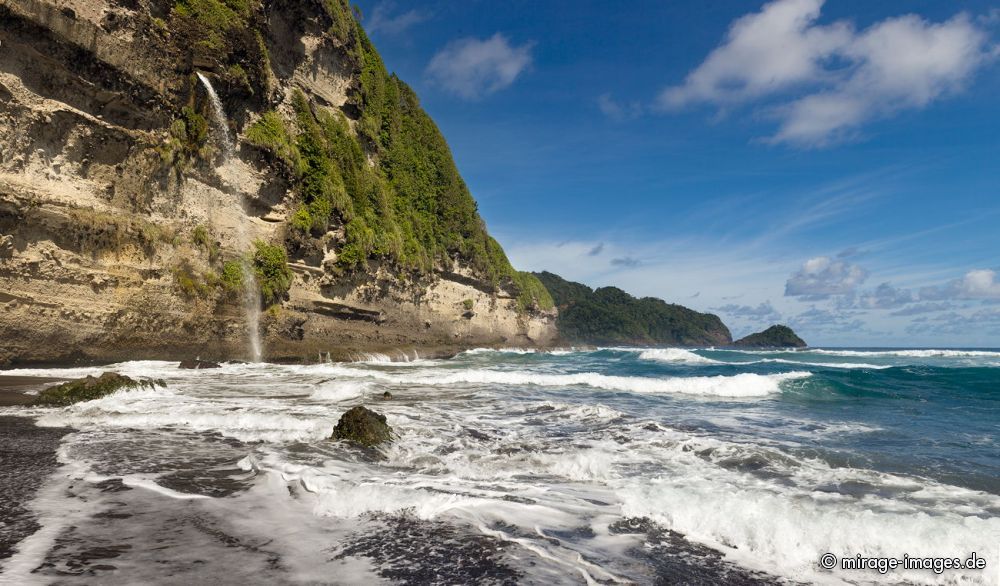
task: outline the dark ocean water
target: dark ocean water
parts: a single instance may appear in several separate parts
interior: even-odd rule
[[[164,582],[186,580],[359,583],[379,579],[404,583],[752,582],[779,580],[840,583],[997,583],[1000,572],[1000,350],[821,349],[782,351],[645,349],[537,352],[474,350],[452,359],[393,362],[378,355],[360,363],[296,366],[231,364],[217,370],[183,371],[166,362],[132,362],[108,367],[131,376],[165,378],[168,388],[129,392],[63,409],[3,408],[1,415],[33,416],[41,427],[72,427],[59,446],[60,469],[30,506],[39,527],[2,566],[6,575],[34,581]],[[988,569],[890,572],[820,569],[817,561],[827,552],[840,556],[984,557]],[[385,413],[400,438],[379,455],[327,440],[340,414],[361,402]],[[13,370],[18,375],[78,377],[101,369]],[[386,389],[395,396],[390,402],[377,400]]]

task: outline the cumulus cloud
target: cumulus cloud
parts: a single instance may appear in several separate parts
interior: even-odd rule
[[[963,13],[938,24],[912,14],[886,19],[858,32],[851,23],[842,21],[826,25],[817,24],[824,0],[775,0],[757,12],[738,19],[732,24],[724,42],[687,76],[683,84],[665,89],[658,98],[661,108],[674,109],[697,103],[708,103],[724,108],[756,100],[777,99],[768,103],[768,109],[780,125],[769,141],[811,147],[823,146],[849,136],[867,122],[904,110],[923,108],[935,100],[962,89],[977,69],[996,56],[997,51],[983,25]],[[794,91],[798,98],[780,100]]]
[[[826,309],[812,307],[789,319],[789,323],[793,328],[816,332],[820,331],[831,332],[851,332],[855,333],[867,331],[865,322],[857,317],[853,312],[837,312]]]
[[[900,307],[914,301],[914,296],[909,290],[897,288],[888,283],[882,283],[873,290],[867,291],[861,294],[858,299],[858,306],[867,309],[892,309]]]
[[[431,60],[426,71],[429,78],[448,91],[465,99],[476,99],[508,87],[532,64],[532,42],[518,46],[512,45],[504,35],[497,33],[487,39],[466,38],[451,42],[438,52]]]
[[[906,328],[907,333],[914,334],[922,334],[926,333],[959,335],[966,337],[979,333],[985,333],[989,335],[1000,335],[1000,309],[999,308],[984,309],[968,314],[953,312],[944,313],[922,321],[916,321]]]
[[[756,306],[733,304],[729,304],[719,307],[711,308],[715,311],[725,314],[734,318],[738,318],[763,322],[779,322],[782,318],[781,314],[771,305],[770,301],[765,301]]]
[[[678,107],[697,102],[708,102],[718,104],[736,103],[774,93],[805,82],[818,80],[825,73],[821,62],[850,42],[853,32],[845,22],[825,27],[815,26],[814,22],[819,16],[823,0],[780,0],[764,6],[759,13],[747,15],[733,22],[722,45],[711,52],[702,64],[689,74],[682,85],[668,88],[660,95],[661,106]]]
[[[842,260],[822,256],[807,260],[802,267],[790,276],[786,282],[785,289],[785,296],[798,297],[813,299],[823,299],[835,295],[852,295],[868,276],[868,271],[861,267]]]
[[[429,14],[417,9],[413,9],[393,15],[396,6],[394,2],[384,1],[376,5],[370,14],[365,20],[365,28],[371,34],[377,34],[396,35],[429,18]]]
[[[988,269],[979,269],[968,271],[963,278],[953,280],[943,285],[920,288],[920,298],[926,300],[962,299],[971,300],[1000,300],[1000,281],[998,281],[996,271]]]

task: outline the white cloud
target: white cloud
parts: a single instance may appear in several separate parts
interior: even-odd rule
[[[916,334],[928,333],[936,335],[947,334],[961,336],[966,339],[977,334],[1000,335],[1000,309],[983,309],[970,314],[955,312],[944,313],[922,321],[916,321],[906,328],[907,333]]]
[[[602,113],[609,118],[618,121],[633,119],[642,115],[643,107],[639,102],[622,103],[614,99],[611,94],[605,93],[598,97],[597,104]]]
[[[688,75],[683,85],[664,89],[659,102],[666,107],[678,107],[701,101],[721,104],[738,102],[776,92],[801,83],[815,81],[825,74],[821,62],[850,42],[853,33],[848,25],[841,23],[823,27],[814,25],[824,0],[781,0],[765,5],[760,12],[742,17],[731,25],[726,41],[709,55],[702,64]]]
[[[383,1],[376,5],[369,16],[365,20],[365,27],[370,34],[382,33],[389,35],[396,35],[429,18],[428,14],[417,9],[413,9],[394,15],[395,2]]]
[[[826,298],[833,295],[844,295],[853,294],[859,285],[863,283],[868,275],[868,271],[859,266],[843,260],[837,260],[824,256],[808,259],[803,266],[789,277],[785,286],[785,296],[818,299]]]
[[[887,283],[882,283],[873,290],[865,292],[859,296],[858,304],[861,308],[870,309],[894,309],[910,303],[914,301],[914,297],[909,290],[897,288]]]
[[[759,322],[769,322],[773,323],[780,322],[782,318],[781,314],[774,308],[769,300],[762,302],[756,306],[732,304],[712,308],[712,310],[722,313],[730,317],[740,319],[751,320]]]
[[[932,301],[925,303],[919,303],[893,312],[889,315],[896,316],[901,316],[905,317],[950,310],[956,308],[953,304],[946,302],[933,303]]]
[[[1000,300],[1000,281],[998,281],[996,271],[988,269],[979,269],[968,271],[963,278],[953,280],[941,286],[924,287],[920,291],[920,298],[926,300],[965,299]]]
[[[483,40],[472,38],[461,39],[448,44],[433,57],[427,68],[427,75],[447,90],[465,99],[475,99],[510,86],[532,63],[531,49],[534,43],[527,43],[520,46],[512,46],[504,35],[497,33],[490,38]]]
[[[996,55],[997,51],[985,30],[964,12],[942,23],[931,23],[913,14],[883,20],[858,33],[850,23],[816,24],[824,0],[777,0],[733,23],[723,44],[714,50],[679,86],[667,88],[660,96],[661,107],[676,108],[695,103],[709,103],[724,107],[761,99],[778,98],[778,102],[768,102],[768,108],[780,125],[769,141],[811,147],[822,146],[849,136],[867,122],[904,110],[923,108],[935,100],[962,89],[976,70]],[[795,99],[782,101],[777,97],[793,90],[805,94]]]

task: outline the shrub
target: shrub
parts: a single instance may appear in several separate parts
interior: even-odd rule
[[[205,226],[199,225],[193,229],[191,239],[193,244],[204,250],[208,254],[210,262],[214,262],[218,259],[219,253],[219,246],[214,240]]]
[[[246,130],[246,140],[252,144],[269,150],[288,164],[292,170],[298,171],[300,167],[300,158],[291,136],[280,115],[272,110],[265,113]]]
[[[258,239],[254,244],[254,250],[252,264],[259,286],[263,305],[267,307],[280,302],[290,288],[292,280],[292,273],[287,264],[287,256],[284,248],[269,244]]]
[[[242,289],[244,280],[244,271],[242,261],[230,260],[224,263],[220,280],[225,290],[230,293],[236,293]]]
[[[207,283],[196,275],[189,261],[185,260],[181,261],[173,267],[172,272],[175,284],[179,291],[188,299],[203,298],[207,296],[210,288]]]

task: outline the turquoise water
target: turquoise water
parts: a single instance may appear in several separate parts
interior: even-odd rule
[[[677,425],[740,441],[754,442],[765,440],[784,444],[792,452],[813,455],[833,465],[867,468],[880,471],[918,475],[967,488],[1000,494],[1000,350],[961,350],[859,349],[815,349],[800,351],[770,351],[692,350],[690,354],[705,359],[691,358],[685,350],[651,350],[644,359],[641,352],[610,349],[553,356],[548,354],[506,354],[501,359],[487,354],[479,360],[486,367],[499,362],[504,367],[571,373],[591,372],[615,376],[660,378],[675,377],[734,376],[745,372],[766,375],[793,372],[810,372],[810,377],[781,383],[781,390],[752,401],[713,399],[710,404],[679,394],[672,396],[591,391],[590,398],[673,426]]]
[[[1000,576],[1000,350],[826,349],[759,351],[606,348],[593,350],[473,350],[447,360],[366,355],[360,362],[305,365],[227,364],[218,370],[190,371],[166,361],[127,362],[102,368],[18,370],[9,373],[70,378],[111,369],[135,377],[163,378],[168,387],[127,392],[62,409],[2,408],[0,415],[34,416],[40,426],[71,426],[60,447],[61,470],[33,505],[42,527],[5,566],[8,575],[34,577],[30,570],[58,551],[53,567],[79,567],[92,554],[66,544],[111,543],[129,581],[153,581],[163,574],[205,580],[205,570],[184,561],[207,555],[221,578],[301,582],[367,583],[373,580],[464,583],[486,579],[534,583],[639,582],[751,583],[744,570],[791,581],[837,583],[995,584]],[[974,552],[988,561],[986,570],[863,572],[819,567],[820,556],[967,557]],[[328,439],[340,414],[360,403],[384,413],[399,438],[377,456]],[[96,579],[123,576],[94,570]],[[108,490],[109,481],[130,490]]]

